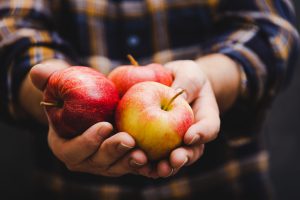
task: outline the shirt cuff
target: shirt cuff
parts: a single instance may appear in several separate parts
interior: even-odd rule
[[[33,46],[29,48],[10,64],[8,68],[7,75],[6,83],[7,89],[7,107],[8,115],[14,119],[12,120],[16,120],[20,118],[22,114],[22,110],[19,105],[19,90],[22,82],[28,73],[31,67],[43,61],[51,59],[58,59],[63,60],[69,63],[72,63],[71,59],[63,53],[55,49],[49,47],[41,46]]]

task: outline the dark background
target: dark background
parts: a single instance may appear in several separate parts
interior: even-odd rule
[[[300,70],[299,63],[296,67],[292,82],[287,89],[280,94],[276,99],[271,109],[268,114],[266,122],[264,126],[263,133],[265,137],[265,141],[267,146],[270,151],[271,165],[271,178],[279,200],[287,200],[300,199],[300,185],[299,181],[300,177],[300,147],[300,81]],[[1,134],[0,145],[0,199],[25,199],[29,194],[31,185],[30,182],[33,169],[32,155],[33,155],[30,145],[31,136],[28,132],[24,132],[0,122],[0,130]],[[300,26],[300,1],[294,1],[298,14],[298,30]]]

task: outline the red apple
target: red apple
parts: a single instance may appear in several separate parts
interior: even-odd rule
[[[75,136],[83,132],[95,123],[103,121],[112,121],[113,119],[115,109],[119,100],[117,89],[112,82],[99,72],[91,68],[75,66],[60,71],[54,72],[50,77],[44,92],[43,100],[40,104],[45,106],[46,111],[56,132],[63,137],[70,138]]]
[[[157,64],[155,63],[144,66],[139,66],[132,56],[128,55],[130,56],[128,56],[132,64],[133,65],[126,65],[118,67],[111,72],[108,76],[109,79],[113,82],[114,82],[119,92],[120,97],[122,97],[130,87],[137,83],[147,81],[152,81],[161,83],[168,86],[171,86],[173,80],[172,75],[171,73],[164,68],[161,64]]]
[[[172,150],[180,145],[184,135],[188,129],[192,124],[194,120],[194,114],[188,102],[180,95],[183,92],[176,93],[174,89],[156,82],[143,82],[135,85],[130,88],[119,102],[116,112],[116,123],[118,130],[126,132],[133,136],[140,148],[143,149],[151,160],[158,160],[168,155]]]

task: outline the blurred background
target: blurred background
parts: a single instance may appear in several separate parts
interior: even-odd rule
[[[287,200],[300,199],[299,181],[300,177],[300,159],[299,155],[300,151],[300,80],[300,61],[296,67],[294,76],[292,81],[288,88],[277,97],[268,114],[266,122],[262,131],[265,138],[265,143],[270,151],[271,165],[271,177],[278,200]],[[0,122],[0,130],[1,134],[0,145],[0,199],[26,199],[30,194],[29,192],[31,188],[30,179],[32,174],[33,168],[32,150],[30,146],[31,135],[27,132],[21,131],[13,127],[7,125]],[[300,30],[300,1],[294,0],[298,17],[298,30]]]

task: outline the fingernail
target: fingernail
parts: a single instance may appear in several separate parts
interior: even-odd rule
[[[130,146],[123,143],[121,143],[118,145],[118,149],[122,151],[127,151],[134,148],[134,146]]]
[[[144,164],[138,162],[133,159],[131,159],[129,163],[130,165],[131,166],[135,168],[139,168],[143,166]]]
[[[179,167],[175,168],[178,169],[179,169],[186,165],[189,159],[188,158],[187,156],[185,160]]]
[[[188,145],[192,145],[196,143],[200,140],[200,136],[199,135],[195,135],[192,139],[188,144]]]
[[[172,167],[170,173],[165,177],[169,177],[173,174],[174,170]]]

